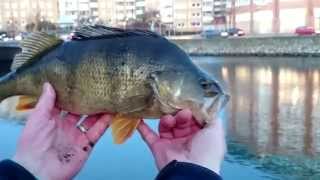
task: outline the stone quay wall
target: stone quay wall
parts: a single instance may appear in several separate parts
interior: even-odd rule
[[[237,37],[223,38],[201,39],[193,39],[175,40],[171,40],[183,49],[190,55],[197,55],[201,56],[205,55],[212,56],[307,56],[320,57],[320,36],[280,36],[275,37]]]

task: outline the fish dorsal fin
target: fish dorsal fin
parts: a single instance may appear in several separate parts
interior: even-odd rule
[[[74,33],[76,37],[84,38],[95,37],[106,35],[117,34],[123,33],[125,31],[122,29],[118,28],[114,28],[98,25],[94,25],[96,26],[84,26],[76,30]]]
[[[117,37],[130,36],[135,35],[156,37],[160,37],[159,35],[153,32],[147,30],[129,29],[125,29],[110,27],[108,27],[100,25],[96,25],[92,26],[84,26],[76,30],[74,33],[73,39],[86,39],[102,37]]]
[[[20,44],[22,49],[21,53],[17,54],[15,57],[11,66],[11,70],[15,70],[22,66],[30,63],[37,59],[40,56],[57,46],[64,42],[63,41],[63,40],[56,37],[52,35],[49,35],[45,33],[41,32],[35,32],[28,36],[26,39],[22,40]]]

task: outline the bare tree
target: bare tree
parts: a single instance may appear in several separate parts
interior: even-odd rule
[[[143,15],[136,19],[132,19],[128,20],[126,27],[127,28],[136,29],[140,29],[155,30],[159,29],[161,21],[160,22],[160,18],[159,11],[153,10],[149,10],[151,11],[146,11]]]
[[[31,22],[27,23],[26,27],[25,27],[27,31],[31,32],[36,31],[43,31],[47,32],[52,31],[57,29],[57,26],[53,23],[49,21],[48,21],[43,17],[41,17],[40,12],[37,12],[36,15]]]

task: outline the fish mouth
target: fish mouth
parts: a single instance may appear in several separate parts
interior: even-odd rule
[[[219,95],[223,95],[224,94],[222,89],[218,83],[214,81],[204,81],[200,83],[202,84],[201,85],[204,91],[204,96],[207,97],[215,97]]]
[[[213,120],[216,119],[220,112],[224,109],[230,98],[230,95],[226,94],[220,94],[213,97],[205,97],[205,101],[202,105],[201,107],[201,111],[204,115],[204,121],[205,123],[209,123]]]
[[[210,98],[211,96],[211,98],[217,96],[218,94],[218,93],[213,91],[207,90],[204,91],[204,95],[206,98]]]

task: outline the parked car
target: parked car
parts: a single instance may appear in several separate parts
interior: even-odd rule
[[[295,34],[300,35],[311,35],[315,34],[315,29],[313,27],[305,26],[300,26],[302,27],[297,27],[295,30]]]
[[[244,36],[245,34],[243,30],[238,28],[229,28],[231,29],[227,29],[227,32],[229,36]]]
[[[201,36],[204,38],[209,38],[220,37],[221,35],[221,31],[219,30],[213,29],[209,29],[211,30],[206,30],[202,31]]]
[[[7,36],[7,32],[3,31],[0,31],[0,41],[4,40]]]

